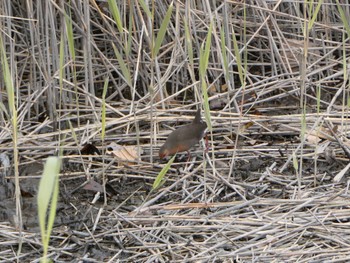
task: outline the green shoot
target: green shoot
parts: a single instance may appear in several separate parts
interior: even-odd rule
[[[101,136],[103,142],[105,137],[106,119],[106,104],[105,99],[108,87],[109,78],[106,78],[104,84],[103,92],[102,97],[102,129]]]
[[[59,158],[51,156],[46,161],[42,177],[40,181],[37,199],[38,207],[38,215],[40,227],[43,249],[43,253],[42,262],[47,262],[47,255],[49,244],[50,237],[52,230],[56,214],[57,203],[59,190],[59,174],[61,162]]]
[[[112,46],[113,48],[117,59],[121,70],[124,78],[127,83],[130,86],[128,87],[132,87],[132,82],[130,72],[127,65],[124,61],[121,54],[120,53],[114,44],[112,42]]]
[[[108,0],[108,3],[110,10],[117,25],[117,27],[120,33],[124,32],[123,31],[122,21],[121,19],[120,12],[118,6],[116,2],[116,0]]]
[[[323,0],[319,0],[318,4],[317,5],[316,9],[312,14],[311,18],[308,25],[308,30],[311,30],[316,19],[320,9],[323,2]],[[310,9],[311,11],[311,6]]]
[[[211,131],[212,129],[210,114],[209,100],[207,90],[206,76],[206,72],[208,65],[211,46],[211,38],[212,34],[213,22],[211,22],[208,32],[205,44],[203,43],[200,50],[200,59],[199,72],[202,90],[204,102],[204,106],[206,122],[208,126],[208,130]]]
[[[157,176],[153,184],[152,190],[154,190],[158,188],[161,184],[163,181],[165,175],[170,168],[175,159],[176,155],[176,153],[168,162],[163,168]]]
[[[156,57],[159,51],[161,45],[164,39],[167,28],[170,21],[171,16],[173,7],[173,3],[171,3],[167,11],[163,21],[162,23],[156,39],[155,44],[153,48],[153,58]]]
[[[145,0],[139,0],[139,2],[142,8],[146,14],[149,19],[153,18],[152,17],[152,14],[150,10],[144,1]]]

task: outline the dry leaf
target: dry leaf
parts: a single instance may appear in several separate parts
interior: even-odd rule
[[[330,140],[331,141],[335,141],[335,140],[332,134],[329,130],[328,128],[320,127],[317,130],[317,136],[321,138],[322,139]]]
[[[315,130],[311,130],[313,131],[308,130],[306,133],[306,140],[311,144],[315,145],[317,144],[323,139],[331,141],[335,141],[335,140],[330,131],[329,130],[329,129],[323,127],[319,127]]]
[[[344,175],[346,174],[350,167],[350,163],[348,163],[347,166],[342,169],[333,179],[333,181],[337,183],[340,182]]]
[[[325,141],[322,143],[317,145],[316,148],[316,153],[319,154],[323,154],[331,142],[329,141]]]
[[[311,144],[316,145],[322,140],[317,136],[312,134],[308,134],[310,135],[306,135],[306,141]]]
[[[119,145],[113,142],[107,148],[107,149],[106,153],[109,154],[113,155],[121,164],[125,163],[129,165],[131,165],[137,161],[140,160],[140,156],[138,154],[138,148],[135,146],[125,146]],[[142,151],[140,151],[140,154],[142,154]]]

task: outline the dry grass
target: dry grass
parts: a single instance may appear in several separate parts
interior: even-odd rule
[[[122,30],[118,27],[106,1],[35,1],[5,0],[0,3],[0,29],[16,92],[20,181],[22,193],[22,215],[13,209],[14,161],[11,168],[6,167],[6,158],[13,160],[13,136],[5,84],[1,78],[0,148],[2,165],[0,187],[2,198],[0,223],[0,262],[16,261],[37,262],[42,253],[36,218],[35,190],[41,166],[34,166],[63,149],[64,166],[60,179],[60,203],[48,253],[55,262],[73,261],[100,262],[345,262],[350,260],[348,155],[349,93],[348,68],[350,52],[349,37],[335,1],[324,0],[311,30],[305,30],[317,5],[305,5],[304,1],[246,1],[246,6],[240,1],[176,1],[164,39],[157,55],[153,53],[156,38],[171,1],[159,1],[146,12],[140,1],[118,1]],[[187,155],[179,155],[166,175],[167,180],[158,191],[150,191],[155,178],[166,163],[158,159],[158,150],[171,129],[190,120],[196,107],[204,103],[198,72],[201,45],[205,41],[211,19],[214,25],[206,79],[211,109],[210,151],[205,155],[202,144],[193,151],[191,161],[186,163]],[[105,153],[110,142],[136,146],[142,157],[134,163],[121,163]],[[107,193],[103,196],[82,189],[89,177],[100,183],[108,179]],[[84,156],[78,151],[87,143],[94,143],[102,155]],[[106,116],[102,116],[102,94],[104,82],[107,77]],[[233,31],[237,39],[242,65],[239,70],[234,50]],[[190,52],[186,41],[184,20],[189,27],[192,47]],[[341,4],[344,14],[350,18],[350,4]],[[103,117],[107,125],[105,140],[101,139]],[[222,50],[221,40],[225,39],[226,50]],[[225,54],[229,72],[225,75]],[[71,25],[73,40],[69,35]]]

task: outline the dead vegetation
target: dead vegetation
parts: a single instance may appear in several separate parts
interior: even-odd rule
[[[5,84],[1,79],[1,126],[0,135],[1,147],[0,261],[37,262],[42,253],[36,213],[36,193],[43,162],[48,156],[57,155],[62,151],[64,163],[60,178],[60,201],[48,255],[56,262],[334,262],[345,262],[350,260],[348,165],[350,143],[348,138],[349,82],[349,32],[341,16],[350,17],[350,5],[345,1],[324,0],[311,28],[306,30],[317,9],[318,0],[311,5],[298,1],[244,1],[205,1],[176,1],[158,54],[154,57],[154,46],[171,1],[148,1],[117,1],[121,24],[117,23],[106,1],[33,1],[5,0],[0,3],[0,31],[12,77],[18,114],[18,142],[19,162],[15,164],[11,116]],[[173,128],[189,122],[197,108],[205,103],[198,74],[201,46],[205,41],[211,20],[213,28],[207,78],[212,130],[208,132],[210,149],[206,154],[202,143],[192,152],[191,161],[186,163],[187,154],[179,154],[167,174],[165,184],[152,192],[152,183],[166,162],[158,159],[158,149]],[[21,192],[21,216],[16,210],[14,179],[18,164]],[[235,51],[233,33],[238,41],[239,59]],[[104,101],[104,83],[108,84]],[[185,35],[187,25],[190,38]],[[101,127],[105,122],[105,136]]]

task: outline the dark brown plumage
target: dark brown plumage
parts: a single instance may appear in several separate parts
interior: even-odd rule
[[[207,128],[207,124],[201,120],[201,111],[199,108],[196,113],[195,117],[192,123],[183,126],[177,129],[171,133],[168,137],[166,141],[160,149],[159,152],[159,158],[163,158],[169,155],[173,155],[178,152],[189,151],[189,149],[199,142],[203,138],[205,129]]]

